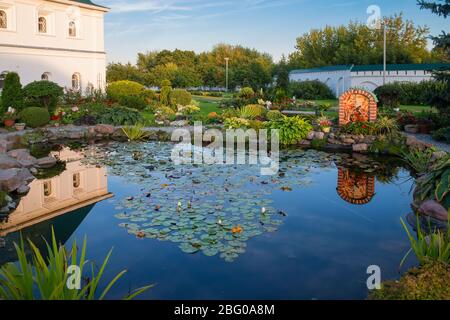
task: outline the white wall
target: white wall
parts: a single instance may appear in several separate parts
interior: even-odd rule
[[[18,1],[12,0],[0,0],[0,9],[4,8],[8,13],[8,30],[0,29],[0,73],[4,71],[14,71],[20,73],[22,85],[40,79],[44,72],[50,72],[49,80],[56,82],[62,86],[70,88],[72,84],[72,75],[77,72],[81,74],[81,84],[84,92],[89,82],[96,88],[103,88],[105,84],[106,55],[104,51],[104,24],[103,17],[106,10],[84,7],[70,0],[71,5],[49,1],[25,0]],[[38,33],[38,16],[43,13],[46,15],[48,27],[47,34]],[[70,37],[68,31],[68,25],[71,20],[76,21],[77,33],[76,37]]]
[[[383,85],[383,71],[366,71],[364,72],[351,72],[351,87],[363,88],[367,90],[372,91],[378,87]],[[431,80],[432,74],[429,72],[421,70],[413,71],[415,70],[410,70],[406,71],[386,71],[386,83],[401,82],[411,82],[418,83],[425,80]]]
[[[337,97],[347,90],[351,87],[350,72],[349,70],[345,70],[341,71],[322,72],[302,73],[290,73],[290,81],[300,81],[317,80],[322,82],[326,84],[333,92]]]

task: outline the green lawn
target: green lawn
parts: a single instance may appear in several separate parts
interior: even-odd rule
[[[436,113],[438,112],[436,108],[428,106],[414,105],[402,105],[401,107],[400,105],[400,110],[404,111],[408,111],[414,113],[420,113],[424,111],[426,112],[430,112]]]

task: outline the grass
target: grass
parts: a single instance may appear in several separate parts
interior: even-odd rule
[[[431,112],[436,113],[438,112],[436,108],[428,106],[416,105],[401,105],[400,108],[400,110],[414,113],[428,112],[433,111]]]
[[[217,102],[212,100],[209,98],[203,99],[199,99],[195,98],[195,100],[199,102],[200,112],[199,110],[199,115],[204,116],[205,116],[212,112],[217,112],[215,113],[219,114],[223,111],[222,110],[219,106],[218,100],[219,101],[222,99],[217,100]]]

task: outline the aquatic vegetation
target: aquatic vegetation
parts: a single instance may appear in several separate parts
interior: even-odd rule
[[[418,200],[423,201],[429,199],[433,199],[441,203],[446,209],[450,209],[450,156],[447,156],[438,160],[431,168],[427,174],[417,182],[417,186],[415,192],[414,192]]]
[[[403,275],[399,281],[386,281],[381,284],[381,289],[371,291],[368,298],[371,300],[450,300],[450,286],[448,285],[450,282],[450,265],[445,263],[436,262],[432,263],[428,263],[417,268],[413,268]]]
[[[417,239],[413,236],[402,218],[401,222],[408,236],[412,248],[406,253],[401,262],[400,265],[404,265],[403,264],[412,251],[422,265],[431,262],[442,262],[447,264],[450,263],[450,224],[448,224],[447,232],[437,229],[429,234],[423,232],[418,220],[417,223]],[[449,211],[449,219],[450,217],[450,209]]]
[[[32,251],[31,260],[27,256],[24,242],[22,238],[20,245],[15,244],[15,248],[18,260],[18,264],[8,263],[0,268],[0,299],[11,300],[94,300],[96,299],[103,300],[113,285],[126,273],[126,269],[115,276],[101,293],[98,292],[98,287],[112,252],[111,250],[96,273],[95,263],[91,262],[91,274],[88,281],[82,284],[80,290],[72,289],[68,288],[67,284],[70,274],[66,271],[69,265],[80,267],[80,272],[83,276],[83,270],[88,264],[86,257],[86,247],[87,241],[85,237],[80,253],[75,239],[70,251],[63,245],[58,245],[53,229],[52,231],[52,241],[49,245],[46,241],[48,257],[42,254],[32,241],[28,241]],[[124,299],[132,299],[151,288],[153,286],[147,286],[134,291]]]
[[[148,138],[149,137],[149,133],[144,130],[144,125],[142,124],[137,124],[133,126],[126,126],[122,127],[122,130],[127,137],[129,141],[135,141],[144,140]]]
[[[415,149],[416,150],[412,150],[402,151],[401,154],[402,159],[418,173],[420,174],[426,172],[430,164],[430,163],[434,150],[432,149],[421,150]]]

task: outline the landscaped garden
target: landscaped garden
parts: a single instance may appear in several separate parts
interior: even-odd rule
[[[164,79],[158,92],[132,81],[109,82],[106,92],[94,91],[84,95],[66,90],[49,81],[37,81],[22,87],[16,73],[8,73],[2,94],[3,124],[0,135],[0,205],[3,222],[0,226],[2,237],[0,280],[0,297],[9,299],[29,297],[48,299],[53,287],[68,280],[60,264],[49,263],[50,273],[40,261],[46,250],[41,235],[50,241],[52,225],[56,236],[51,261],[70,260],[72,241],[87,236],[86,251],[89,259],[100,262],[115,248],[102,270],[90,276],[94,281],[84,287],[85,295],[63,290],[53,295],[62,299],[139,297],[160,299],[253,298],[320,299],[449,298],[449,286],[441,287],[435,278],[448,273],[450,252],[448,221],[450,202],[449,184],[450,164],[449,154],[407,133],[431,133],[445,141],[448,119],[447,109],[437,105],[433,112],[411,113],[398,110],[400,104],[391,93],[393,88],[380,88],[378,97],[358,89],[341,101],[332,100],[328,89],[317,82],[294,84],[291,91],[242,89],[232,94],[196,92],[173,88],[170,81]],[[277,130],[281,146],[279,171],[273,176],[260,176],[260,165],[215,165],[201,164],[175,165],[171,159],[171,133],[177,128],[189,128],[200,120],[206,128],[231,129]],[[47,183],[69,171],[73,157],[79,159],[79,171],[95,168],[106,169],[108,190],[114,197],[21,229],[22,235],[31,240],[31,250],[27,244],[14,249],[13,243],[20,241],[20,233],[9,224],[16,219],[15,210],[23,210],[20,203],[35,195],[42,181],[45,198],[55,196]],[[383,271],[383,279],[398,279],[409,267],[416,267],[397,282],[387,282],[381,291],[368,293],[366,268],[377,264]],[[372,119],[360,109],[345,109],[346,103],[355,104],[354,96],[378,104],[376,119]],[[47,291],[33,292],[33,266],[43,275],[40,280]],[[11,285],[19,280],[11,275],[27,271],[28,284]],[[122,278],[110,288],[109,283],[118,273]],[[13,264],[16,250],[20,260],[19,269]],[[79,188],[81,178],[74,175],[73,186]],[[59,275],[55,278],[46,277],[53,272]],[[36,260],[26,260],[31,253]],[[72,156],[62,159],[64,152]]]

